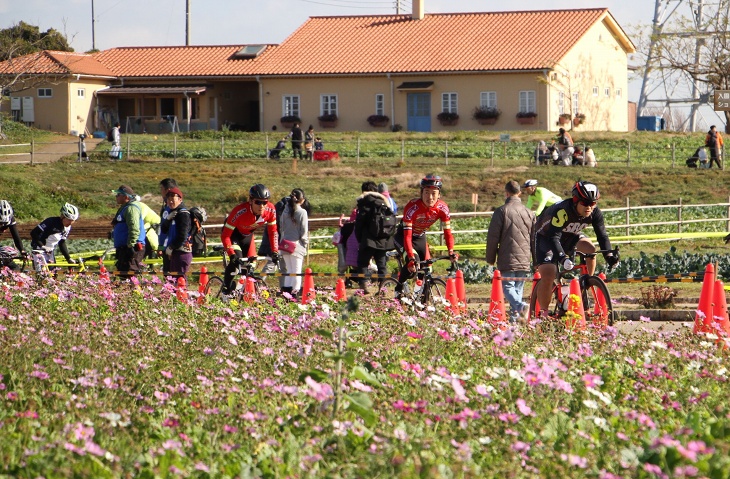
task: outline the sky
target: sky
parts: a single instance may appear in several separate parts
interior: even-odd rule
[[[43,31],[53,28],[65,34],[73,50],[81,52],[91,50],[93,45],[99,50],[127,46],[173,46],[185,44],[186,17],[186,2],[190,2],[190,44],[195,45],[227,45],[273,43],[281,43],[311,16],[376,15],[396,13],[395,2],[400,1],[402,14],[411,12],[411,0],[0,0],[0,28],[7,28],[21,21],[37,26]],[[512,0],[506,3],[493,0],[425,0],[425,13],[466,12],[576,8],[607,8],[628,34],[638,25],[651,25],[655,6],[655,0],[551,0],[545,3],[534,0]],[[629,100],[638,102],[641,86],[641,79],[630,81]],[[642,59],[630,55],[629,65],[641,66]],[[92,30],[92,3],[94,10],[94,26]]]

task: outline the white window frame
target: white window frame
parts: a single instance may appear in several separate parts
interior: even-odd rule
[[[560,115],[561,115],[566,113],[565,108],[565,93],[561,91],[559,92],[558,93],[558,110]]]
[[[615,90],[615,97],[618,98],[622,98],[622,90],[623,89],[619,88]]]
[[[455,92],[443,92],[442,95],[442,112],[453,113],[458,113],[458,94]]]
[[[610,98],[611,94],[610,93],[610,87],[605,87],[604,90],[604,97],[606,98]]]
[[[381,93],[379,93],[375,95],[375,114],[378,115],[384,116],[385,114],[385,95]]]
[[[580,112],[579,105],[579,92],[573,92],[572,95],[572,114],[575,115],[579,113]]]
[[[300,107],[301,103],[299,95],[290,94],[282,95],[282,117],[289,116],[295,116],[301,118],[301,112]]]
[[[85,98],[85,90],[84,88],[80,88],[78,89],[77,90],[77,97],[80,98]]]
[[[497,91],[484,91],[480,93],[480,107],[489,108],[497,108]]]
[[[37,90],[37,94],[38,98],[50,98],[53,96],[53,92],[52,88],[38,88]]]
[[[529,112],[536,113],[536,90],[524,90],[519,92],[518,99],[519,97],[519,113],[525,113]]]
[[[598,97],[599,95],[599,87],[597,86],[593,86],[592,89],[592,94],[594,97]]]
[[[320,94],[320,115],[333,114],[338,115],[338,96],[335,94]]]

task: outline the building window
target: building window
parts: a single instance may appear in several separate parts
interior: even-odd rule
[[[604,95],[606,98],[610,98],[610,89],[611,88],[607,87],[605,88],[604,89]]]
[[[77,97],[82,99],[85,98],[85,89],[80,88],[82,89],[77,89]]]
[[[37,90],[38,94],[37,96],[40,98],[48,98],[52,97],[52,89],[50,88],[40,88]]]
[[[579,93],[575,92],[573,93],[572,94],[572,112],[574,115],[579,113],[580,112],[579,107]]]
[[[449,92],[451,93],[442,93],[442,112],[454,113],[458,113],[458,100],[457,93]]]
[[[486,91],[484,92],[480,92],[480,107],[493,108],[497,108],[497,95],[495,91]]]
[[[565,93],[563,92],[559,92],[558,95],[558,111],[560,115],[561,115],[566,113],[565,108]]]
[[[300,111],[300,99],[299,95],[284,95],[282,102],[282,116],[295,116],[301,118]]]
[[[598,97],[599,93],[599,88],[598,86],[594,86],[592,89],[592,94],[594,97]]]
[[[622,96],[622,89],[618,88],[620,89],[616,89],[615,94],[616,98],[621,98]]]
[[[376,94],[375,97],[375,114],[378,115],[385,115],[384,104],[384,94]]]
[[[320,98],[320,115],[328,115],[332,114],[336,115],[338,114],[337,101],[337,95],[323,94]]]
[[[519,91],[519,112],[523,113],[526,112],[536,112],[536,93],[533,89],[532,91]]]

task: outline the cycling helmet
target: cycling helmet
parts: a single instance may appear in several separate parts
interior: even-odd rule
[[[534,179],[527,179],[523,185],[524,188],[535,186],[537,186],[538,182],[538,180]]]
[[[420,185],[420,189],[429,188],[435,188],[441,190],[442,185],[442,181],[441,177],[436,175],[428,174],[421,180]]]
[[[572,190],[572,195],[575,202],[581,201],[596,202],[600,199],[600,193],[598,187],[594,184],[590,182],[578,181],[574,186]]]
[[[7,200],[0,200],[0,223],[9,224],[13,217],[14,213],[12,208],[10,204]]]
[[[268,200],[270,197],[270,191],[262,184],[255,184],[250,188],[249,193],[249,199],[261,199]]]
[[[79,218],[79,211],[77,207],[69,203],[63,205],[60,211],[60,215],[65,218],[75,221]]]

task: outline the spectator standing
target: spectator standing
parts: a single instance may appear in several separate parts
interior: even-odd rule
[[[285,205],[280,217],[281,225],[281,239],[279,247],[287,274],[301,274],[304,259],[306,255],[308,244],[308,215],[303,205],[306,200],[302,190],[294,189]],[[302,279],[301,276],[285,276],[283,292],[296,296],[300,293]]]
[[[357,266],[360,274],[367,274],[370,260],[374,258],[378,275],[385,275],[387,271],[387,251],[394,249],[394,237],[384,238],[376,238],[371,235],[369,226],[374,222],[376,213],[383,206],[390,207],[389,198],[377,191],[371,191],[369,186],[368,191],[364,191],[357,201],[357,214],[355,222],[355,236],[357,236],[359,246],[357,260]],[[359,286],[365,294],[369,294],[367,287],[367,282],[365,278],[359,278]]]
[[[79,217],[79,211],[77,207],[71,204],[67,203],[62,206],[60,211],[60,215],[47,218],[35,227],[31,232],[31,245],[34,250],[42,250],[46,261],[49,265],[55,263],[55,249],[58,248],[68,263],[73,264],[77,262],[70,257],[67,247],[66,241],[71,230],[71,226]]]
[[[397,204],[395,200],[390,193],[387,184],[382,182],[378,184],[378,192],[384,196],[388,199],[388,203],[386,203],[391,209],[395,215],[397,212]]]
[[[186,276],[192,262],[192,252],[191,229],[192,222],[190,213],[183,202],[183,194],[179,188],[174,187],[166,191],[166,201],[170,211],[160,225],[160,230],[165,233],[165,242],[161,245],[164,249],[164,256],[168,258],[168,269],[163,271],[163,275],[178,274]]]
[[[302,149],[303,135],[302,129],[300,127],[299,123],[295,123],[291,130],[289,134],[291,140],[293,152],[293,158],[296,159],[297,158],[301,160],[303,159]]]
[[[724,143],[721,134],[717,130],[715,125],[712,125],[709,130],[706,136],[705,145],[710,149],[710,159],[708,168],[712,168],[713,161],[717,164],[718,169],[722,169],[721,160],[721,156]]]
[[[118,271],[124,273],[140,271],[143,266],[143,262],[145,251],[145,232],[141,209],[135,200],[136,196],[132,188],[126,185],[121,185],[118,189],[112,191],[116,196],[116,202],[119,208],[112,222],[113,228],[112,236],[116,253],[116,267]]]
[[[313,125],[309,125],[309,127],[305,134],[305,142],[306,158],[311,161],[313,160],[314,142],[315,137]]]
[[[121,142],[120,122],[116,121],[110,133],[111,133],[112,146],[109,153],[109,157],[113,160],[118,160],[122,159]]]
[[[178,188],[178,185],[175,179],[171,178],[166,178],[160,181],[159,186],[160,194],[163,202],[161,207],[159,216],[160,218],[160,222],[165,220],[170,211],[166,197],[168,191],[172,188]],[[169,257],[160,250],[158,250],[158,256],[162,258],[163,271],[170,271],[169,261]],[[167,234],[159,230],[158,245],[161,245],[165,243]]]
[[[585,166],[589,167],[594,168],[597,166],[597,162],[594,151],[590,146],[586,146],[585,151],[584,157],[585,159]]]
[[[505,204],[496,209],[489,224],[486,251],[486,261],[493,266],[497,261],[497,267],[504,278],[501,283],[504,295],[510,305],[509,321],[515,324],[519,318],[524,318],[529,312],[529,304],[523,301],[524,280],[530,276],[531,240],[535,223],[535,216],[520,200],[520,186],[516,181],[512,180],[505,185]]]
[[[537,208],[534,214],[538,215],[547,207],[559,202],[563,200],[561,197],[553,193],[545,187],[538,187],[538,180],[534,179],[527,179],[523,186],[528,195],[526,206],[528,209],[532,209],[533,205],[537,204]]]

